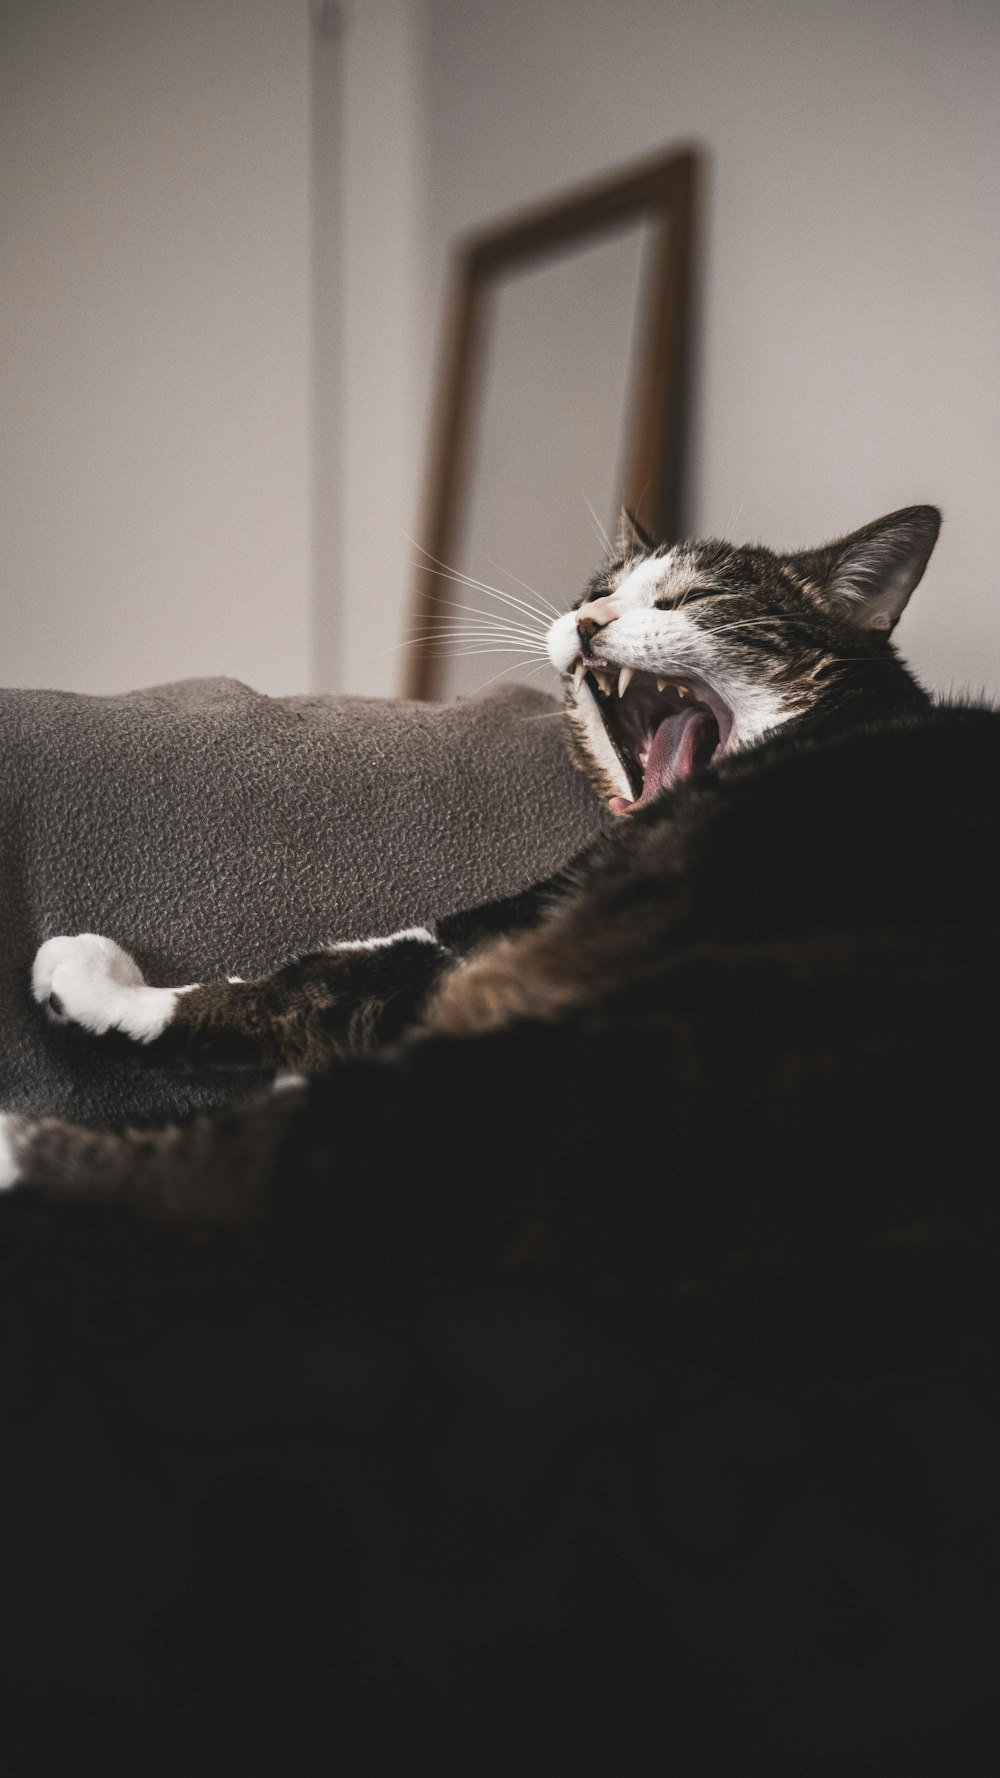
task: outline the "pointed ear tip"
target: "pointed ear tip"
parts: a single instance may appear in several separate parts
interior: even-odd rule
[[[925,562],[929,557],[938,541],[942,522],[942,514],[936,506],[923,505],[916,508],[913,515]]]
[[[942,514],[937,507],[927,504],[919,504],[897,510],[876,523],[875,530],[895,537],[897,546],[908,551],[922,552],[925,557],[929,556],[938,538],[942,521]]]
[[[930,547],[936,540],[942,524],[942,513],[938,507],[928,504],[920,504],[904,510],[901,515],[927,542]]]

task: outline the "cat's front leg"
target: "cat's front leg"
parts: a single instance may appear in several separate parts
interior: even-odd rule
[[[0,1111],[0,1197],[16,1188],[38,1188],[58,1197],[134,1209],[149,1221],[197,1228],[231,1226],[250,1222],[267,1207],[273,1163],[308,1101],[309,1085],[301,1080],[234,1110],[195,1118],[186,1124],[121,1132],[80,1127],[50,1117],[38,1120]]]
[[[335,1056],[366,1051],[394,1039],[418,1016],[431,989],[450,959],[450,952],[422,927],[375,940],[343,943],[294,961],[264,979],[158,988],[147,985],[135,961],[112,940],[91,934],[50,939],[38,951],[32,974],[32,994],[53,1022],[81,1030],[113,1055],[148,1065],[181,1068],[321,1068]]]

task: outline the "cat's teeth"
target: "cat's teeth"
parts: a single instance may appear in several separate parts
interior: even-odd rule
[[[610,696],[614,686],[613,676],[608,673],[595,672],[594,675],[600,689],[605,696]]]
[[[647,750],[639,753],[638,758],[640,766],[645,770],[647,766],[649,755]]]
[[[627,689],[629,684],[634,676],[634,669],[624,665],[620,670],[618,681],[618,695],[620,699]]]
[[[658,692],[662,693],[669,683],[668,677],[657,677],[656,683]]]
[[[682,698],[689,695],[689,688],[684,684],[678,683],[676,687],[678,695]]]
[[[583,662],[579,662],[574,670],[573,676],[575,693],[579,693],[587,672],[586,666]]]

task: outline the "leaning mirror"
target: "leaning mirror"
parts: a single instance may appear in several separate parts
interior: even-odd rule
[[[597,564],[623,504],[660,537],[675,535],[681,492],[681,447],[696,159],[687,151],[663,157],[468,238],[454,256],[437,410],[414,574],[403,693],[420,698],[462,695],[494,681],[524,680],[551,690],[556,680],[541,651],[545,623],[579,595]]]

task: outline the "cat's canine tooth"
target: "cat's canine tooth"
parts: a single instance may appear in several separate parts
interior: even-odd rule
[[[678,695],[682,698],[689,695],[689,688],[684,684],[678,683],[676,687]]]
[[[669,683],[669,679],[666,677],[659,677],[658,675],[656,682],[658,692],[662,693]]]
[[[634,676],[634,669],[627,666],[623,666],[619,673],[617,689],[619,698],[623,696],[629,684]]]
[[[587,672],[586,665],[581,661],[577,665],[573,672],[574,688],[575,692],[579,693]]]

